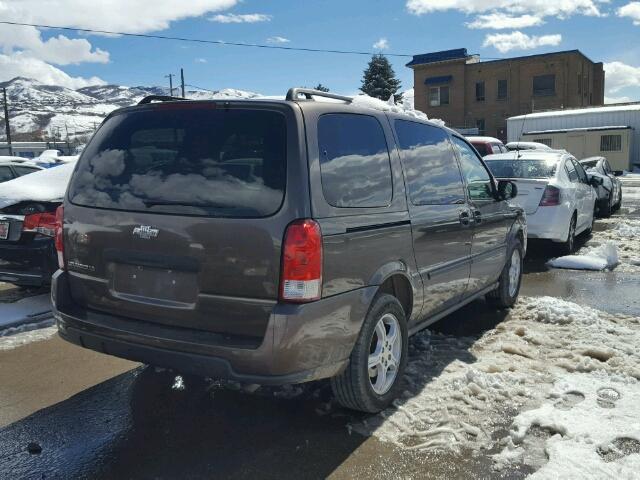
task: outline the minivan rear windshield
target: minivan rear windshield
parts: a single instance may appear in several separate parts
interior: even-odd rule
[[[141,110],[124,112],[110,117],[98,131],[84,151],[70,185],[69,198],[71,202],[83,206],[155,213],[232,217],[265,217],[277,212],[283,200],[286,174],[286,121],[281,113],[261,109],[215,108],[215,104],[165,104]]]
[[[520,159],[508,160],[485,160],[487,165],[495,177],[500,178],[529,178],[533,179],[540,178],[549,178],[555,175],[557,161],[533,160],[524,160]]]

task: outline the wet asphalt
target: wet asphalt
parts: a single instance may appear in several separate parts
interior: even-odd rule
[[[489,452],[435,454],[413,453],[349,431],[348,422],[367,417],[330,407],[330,390],[325,381],[304,389],[261,389],[251,394],[236,384],[220,385],[189,377],[178,383],[173,374],[75,347],[55,337],[0,353],[0,479],[85,479],[296,478],[377,478],[384,479],[413,478],[524,478],[530,470],[492,471]],[[610,312],[640,314],[640,275],[616,272],[582,272],[548,269],[544,262],[556,253],[548,244],[530,244],[521,295],[551,295]],[[502,322],[507,314],[489,309],[483,301],[476,301],[431,327],[451,335],[478,336]],[[22,292],[0,285],[0,301],[11,301],[34,292]],[[636,216],[640,211],[640,196],[625,204],[618,216]]]

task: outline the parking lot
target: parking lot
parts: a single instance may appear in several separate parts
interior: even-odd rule
[[[623,208],[611,218],[597,221],[591,238],[581,238],[581,252],[602,241],[618,241],[620,264],[614,271],[596,272],[551,269],[545,264],[555,253],[547,244],[530,244],[519,304],[513,311],[496,313],[481,301],[473,302],[412,339],[405,395],[380,415],[353,414],[336,406],[326,383],[276,388],[262,388],[175,375],[72,346],[58,339],[46,316],[34,310],[39,327],[0,337],[0,478],[204,478],[521,478],[563,457],[545,453],[544,442],[555,432],[534,421],[519,448],[509,446],[509,429],[528,421],[521,414],[557,397],[558,372],[619,376],[640,379],[634,344],[640,334],[640,255],[636,238],[616,234],[619,224],[640,225],[640,183],[625,182]],[[46,290],[20,290],[2,284],[2,306],[41,301]],[[638,441],[629,445],[625,454],[638,453]],[[602,454],[607,467],[616,463]],[[601,332],[594,325],[609,321]],[[581,333],[583,319],[590,332]]]

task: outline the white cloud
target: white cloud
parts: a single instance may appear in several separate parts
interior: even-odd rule
[[[225,10],[239,4],[238,0],[191,0],[187,1],[165,0],[154,0],[152,5],[145,1],[115,0],[87,2],[87,0],[0,0],[0,11],[4,20],[33,23],[37,23],[94,29],[122,31],[134,33],[141,33],[166,29],[171,22]],[[20,28],[4,26],[1,28]]]
[[[604,103],[607,104],[622,103],[626,103],[634,101],[630,97],[626,96],[616,97],[610,97],[605,95],[604,99]]]
[[[478,15],[474,20],[475,21],[466,24],[467,27],[473,29],[492,29],[496,30],[505,29],[516,29],[532,27],[541,25],[545,23],[543,19],[539,16],[526,14],[521,16],[513,16],[505,14],[495,13]]]
[[[50,84],[75,89],[90,85],[101,85],[107,83],[96,77],[87,78],[77,77],[72,77],[61,70],[41,60],[26,56],[21,53],[10,55],[0,54],[0,81],[7,81],[17,76],[21,76],[35,79],[45,84]]]
[[[39,30],[33,27],[21,27],[19,28],[0,28],[0,48],[7,56],[20,51],[31,57],[59,65],[77,64],[83,62],[107,63],[109,59],[109,53],[99,49],[92,50],[92,45],[85,39],[70,39],[62,34],[43,41]]]
[[[562,40],[562,36],[558,34],[538,36],[530,36],[518,31],[505,34],[490,34],[485,37],[483,47],[487,47],[492,46],[502,53],[508,52],[512,50],[525,50],[534,49],[543,46],[556,46],[560,44]]]
[[[203,63],[201,64],[207,63],[207,60],[204,58],[196,58],[194,61],[197,63]]]
[[[281,44],[288,43],[291,41],[290,40],[284,37],[278,36],[275,36],[267,38],[267,43],[274,44]]]
[[[620,7],[617,11],[617,15],[620,17],[628,17],[632,19],[634,24],[640,26],[640,2],[631,2],[624,6]]]
[[[222,23],[251,23],[266,22],[271,20],[271,15],[261,14],[256,13],[254,14],[235,14],[232,13],[228,14],[219,14],[212,17],[209,20],[213,22]]]
[[[372,45],[373,49],[380,50],[385,50],[389,48],[389,43],[387,38],[383,37],[382,37]]]
[[[604,63],[606,94],[615,94],[623,89],[631,87],[640,87],[640,67],[634,67],[618,61]]]
[[[521,15],[528,14],[541,17],[550,16],[565,17],[576,14],[592,16],[602,16],[599,6],[602,3],[608,3],[608,0],[407,0],[406,6],[410,13],[417,15],[449,10],[456,10],[470,14],[490,12],[496,12]]]

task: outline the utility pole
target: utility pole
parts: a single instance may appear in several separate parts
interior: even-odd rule
[[[166,77],[164,78],[169,78],[170,88],[170,96],[173,96],[173,83],[172,81],[174,74],[169,74],[164,76]]]
[[[11,139],[10,126],[8,107],[6,88],[3,87],[3,103],[4,107],[5,127],[6,131],[7,143],[9,151],[9,156],[13,156],[12,143]]]
[[[180,69],[181,79],[181,88],[182,98],[185,98],[185,88],[184,77],[184,73],[183,68]]]

